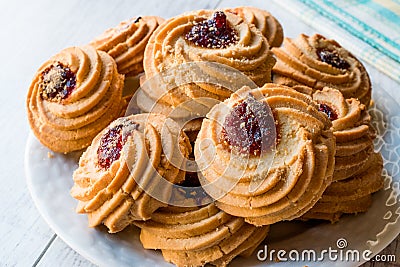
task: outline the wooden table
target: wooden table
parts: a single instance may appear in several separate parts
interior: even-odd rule
[[[315,31],[269,1],[219,0],[181,0],[167,1],[145,0],[132,1],[114,0],[80,1],[76,0],[62,1],[47,0],[29,1],[14,0],[0,2],[0,49],[1,53],[0,76],[1,85],[0,126],[1,153],[0,172],[2,176],[0,191],[0,266],[91,266],[92,264],[67,246],[48,226],[40,216],[30,197],[25,180],[23,156],[27,137],[30,132],[26,117],[25,99],[27,90],[34,73],[41,64],[51,56],[66,47],[85,44],[106,29],[117,24],[122,20],[139,15],[150,14],[169,17],[194,9],[249,5],[259,6],[272,12],[283,23],[286,36],[296,36],[302,32],[311,34]],[[399,85],[367,64],[367,69],[382,87]],[[386,254],[396,254],[399,262],[400,236],[381,253]],[[367,263],[363,266],[388,266],[388,263]]]

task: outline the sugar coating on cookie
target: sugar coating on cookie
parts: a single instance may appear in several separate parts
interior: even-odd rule
[[[191,61],[209,61],[224,64],[237,69],[245,73],[258,84],[261,85],[266,82],[270,81],[270,70],[275,62],[271,55],[268,42],[259,30],[253,25],[249,24],[240,17],[230,12],[206,10],[202,10],[185,14],[168,20],[155,34],[150,42],[145,55],[149,62],[145,58],[145,67],[146,77],[150,77],[163,69],[175,64]],[[218,24],[216,19],[223,20],[221,27],[221,35],[211,34],[204,36],[212,39],[206,41],[210,43],[210,47],[204,47],[197,45],[192,45],[193,42],[187,40],[186,36],[194,29],[198,28],[199,23],[212,22],[216,26],[204,27],[209,31],[214,31]],[[230,41],[225,45],[217,45],[223,42],[228,36]],[[161,48],[158,44],[162,44],[166,48],[163,53],[159,54]],[[173,27],[178,27],[167,35],[164,34]]]
[[[271,71],[275,61],[272,55],[268,41],[254,25],[247,22],[239,16],[223,10],[201,10],[187,13],[169,19],[157,29],[151,37],[145,51],[144,60],[144,68],[147,81],[165,72],[191,62],[214,62],[244,73],[252,81],[260,86],[271,81]],[[147,99],[149,103],[156,102],[167,107],[174,108],[184,103],[194,100],[202,104],[201,98],[215,99],[222,101],[231,95],[232,89],[205,80],[200,82],[195,80],[167,90],[163,90],[151,86],[143,89],[144,94],[143,98]],[[225,79],[223,70],[203,65],[196,66],[204,75],[212,80]],[[166,84],[170,83],[175,81],[176,75],[170,74],[171,82],[167,79],[163,80]],[[167,109],[162,106],[162,110]]]
[[[292,86],[297,85],[305,85],[310,87],[314,90],[322,90],[325,86],[337,89],[343,94],[345,98],[355,98],[368,107],[371,99],[371,83],[368,75],[362,63],[357,58],[335,41],[318,34],[310,36],[301,33],[296,39],[289,38],[285,38],[282,47],[272,49],[277,59],[277,63],[273,68],[273,81],[280,84]]]
[[[187,137],[183,132],[165,132],[163,127],[179,130],[173,121],[160,114],[139,114],[117,119],[95,137],[91,145],[81,156],[78,167],[73,174],[74,184],[71,190],[71,195],[78,200],[77,212],[87,214],[89,226],[93,227],[104,223],[111,233],[119,232],[136,220],[147,220],[151,218],[153,212],[159,208],[167,205],[172,191],[168,188],[157,188],[160,179],[164,179],[172,184],[183,182],[185,173],[181,167],[182,162],[173,162],[169,160],[172,154],[182,153],[182,158],[187,158],[191,151],[191,146]]]
[[[237,31],[233,28],[227,20],[226,14],[221,11],[216,11],[210,19],[201,21],[194,23],[193,27],[185,34],[184,39],[197,46],[205,48],[210,48],[214,49],[219,48],[226,48],[238,42],[238,35]]]
[[[44,63],[38,70],[29,88],[27,99],[28,118],[32,130],[41,143],[56,152],[66,153],[86,148],[97,134],[121,113],[122,95],[124,76],[118,73],[114,60],[107,53],[88,47],[71,47],[63,50]]]

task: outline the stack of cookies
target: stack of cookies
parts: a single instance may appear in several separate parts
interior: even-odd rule
[[[318,34],[311,36],[312,37],[302,34],[295,39],[285,38],[282,47],[272,49],[278,63],[273,68],[274,76],[274,83],[292,86],[299,85],[305,85],[315,90],[321,90],[325,87],[329,87],[337,89],[343,94],[346,99],[351,98],[357,98],[360,102],[368,107],[371,99],[371,82],[363,64],[348,51],[335,41]]]
[[[269,227],[258,227],[244,222],[243,218],[239,218],[231,215],[219,209],[212,203],[204,206],[187,208],[183,207],[172,207],[162,208],[152,215],[152,219],[144,222],[135,222],[134,224],[141,228],[141,232],[140,239],[145,249],[161,249],[163,255],[166,260],[180,266],[202,266],[208,263],[218,266],[222,266],[228,263],[235,257],[239,255],[251,255],[257,247],[267,235]]]
[[[325,88],[321,91],[318,91],[313,94],[313,99],[332,121],[332,128],[336,141],[335,168],[333,176],[333,183],[327,188],[322,197],[314,207],[301,218],[311,218],[328,220],[335,222],[339,220],[340,216],[344,213],[355,213],[367,211],[372,201],[371,194],[379,190],[383,187],[383,180],[381,176],[383,165],[382,158],[379,153],[374,152],[373,143],[375,136],[374,130],[370,124],[371,119],[366,109],[365,105],[361,104],[359,100],[352,98],[346,100],[338,90],[330,88]]]
[[[66,48],[39,67],[29,89],[27,100],[28,117],[33,132],[42,143],[53,151],[65,153],[85,149],[73,174],[74,184],[70,193],[78,201],[77,212],[87,214],[90,228],[104,224],[112,234],[132,225],[141,228],[140,239],[145,249],[160,249],[165,260],[180,266],[202,266],[208,263],[224,267],[237,256],[249,257],[264,240],[271,225],[282,221],[319,219],[337,222],[343,214],[353,214],[367,211],[372,201],[372,194],[383,187],[382,171],[383,159],[372,147],[375,134],[368,111],[371,99],[371,82],[361,62],[336,42],[317,34],[310,37],[303,34],[294,39],[283,37],[282,26],[269,12],[251,7],[239,7],[221,10],[202,10],[190,12],[165,20],[152,16],[132,18],[105,32],[86,46]],[[141,86],[133,98],[136,114],[125,113],[130,98],[122,96],[125,78],[142,73]],[[176,195],[194,200],[177,202]]]
[[[368,113],[371,97],[371,83],[368,75],[361,62],[334,40],[327,39],[319,34],[310,36],[302,34],[295,39],[285,38],[282,48],[273,48],[278,63],[273,67],[274,77],[274,83],[291,86],[306,94],[312,95],[313,100],[318,104],[320,111],[324,112],[332,122],[332,130],[336,141],[335,168],[333,176],[333,182],[327,189],[322,197],[314,207],[301,218],[304,219],[323,219],[337,222],[343,213],[355,213],[367,211],[372,202],[371,194],[383,188],[383,180],[381,175],[383,164],[381,155],[374,152],[373,145],[375,133],[370,123],[371,119]]]

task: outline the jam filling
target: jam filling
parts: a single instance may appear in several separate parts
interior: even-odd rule
[[[52,65],[47,68],[41,73],[40,92],[42,99],[56,102],[67,98],[72,92],[76,87],[76,74],[68,67],[64,65],[60,62],[55,63],[57,64]]]
[[[319,111],[324,112],[328,117],[331,121],[333,121],[339,118],[338,117],[338,116],[336,112],[329,106],[323,103],[322,103],[320,104],[319,105]]]
[[[338,51],[332,51],[325,49],[318,49],[317,52],[320,61],[324,62],[334,67],[341,69],[347,69],[351,66],[350,65],[347,61],[340,57],[340,55],[336,52]]]
[[[238,39],[238,35],[236,31],[230,26],[227,20],[225,12],[218,11],[214,13],[212,18],[208,20],[205,20],[196,24],[186,33],[185,38],[187,40],[198,46],[208,48],[225,48],[233,44],[237,43]]]
[[[223,125],[221,141],[240,153],[249,154],[260,155],[260,153],[271,149],[276,141],[276,138],[274,130],[275,124],[273,117],[265,103],[258,101],[249,93],[249,97],[245,100],[233,107],[231,111],[226,117]]]
[[[112,163],[120,158],[121,151],[127,139],[130,134],[130,132],[123,134],[123,130],[127,125],[135,127],[133,129],[137,130],[138,125],[133,122],[129,121],[126,123],[125,121],[113,127],[108,129],[103,135],[100,140],[100,144],[97,151],[98,159],[98,166],[104,170],[109,168],[112,164]]]

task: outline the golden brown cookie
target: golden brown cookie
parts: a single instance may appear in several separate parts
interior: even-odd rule
[[[332,223],[338,222],[341,217],[344,213],[351,214],[355,214],[363,212],[366,212],[372,203],[372,198],[370,194],[366,196],[358,199],[338,202],[334,203],[328,202],[317,202],[313,208],[298,219],[306,221],[311,219],[318,220],[322,220],[329,221]]]
[[[181,168],[183,162],[170,162],[174,159],[181,157],[187,158],[191,151],[191,146],[186,135],[180,131],[176,123],[160,114],[139,114],[121,118],[113,122],[109,126],[96,136],[91,145],[80,158],[78,169],[73,174],[74,184],[70,194],[79,201],[77,212],[88,214],[89,226],[93,227],[102,223],[107,226],[110,232],[119,232],[135,220],[145,220],[150,219],[153,212],[160,207],[165,206],[170,197],[171,192],[170,188],[157,188],[159,179],[164,179],[173,184],[183,182],[185,173]],[[153,198],[155,190],[158,195],[157,199]]]
[[[284,36],[283,30],[281,25],[278,20],[267,11],[258,8],[247,6],[238,7],[234,8],[226,9],[226,11],[233,13],[241,17],[246,21],[256,26],[267,39],[271,47],[278,47],[282,44]]]
[[[272,84],[267,84],[258,89],[243,88],[222,103],[215,106],[204,120],[196,142],[194,151],[196,161],[204,177],[202,184],[212,183],[214,185],[205,187],[207,193],[217,199],[216,205],[226,212],[235,216],[245,217],[246,222],[257,225],[267,225],[284,220],[291,220],[301,216],[315,204],[332,180],[334,162],[335,144],[329,119],[318,111],[318,106],[312,101],[311,97],[284,86]],[[256,188],[251,188],[255,181],[259,183]],[[268,114],[268,104],[274,116]]]
[[[66,153],[85,148],[92,142],[93,138],[113,120],[118,117],[121,111],[123,82],[124,76],[119,74],[114,60],[107,53],[88,47],[71,47],[63,50],[44,63],[38,70],[30,86],[27,98],[28,119],[33,132],[42,144],[54,151]]]
[[[141,17],[138,17],[122,22],[114,28],[111,28],[107,30],[101,35],[89,43],[99,50],[105,51],[115,59],[119,72],[128,76],[134,76],[142,72],[143,72],[143,61],[144,51],[151,35],[155,30],[164,20],[162,18],[154,16],[145,16]]]
[[[245,223],[243,219],[234,217],[217,208],[213,203],[204,206],[188,208],[171,206],[160,209],[154,213],[151,220],[143,222],[133,223],[141,228],[140,239],[145,249],[160,249],[165,260],[179,266],[203,266],[208,263],[218,266],[225,266],[235,257],[241,255],[251,255],[255,249],[265,238],[269,230],[269,226],[258,227]]]
[[[335,41],[316,34],[310,37],[304,34],[302,34],[295,39],[285,38],[282,47],[272,49],[277,59],[277,62],[273,69],[273,79],[275,83],[293,86],[299,84],[308,86],[316,90],[320,90],[325,86],[337,89],[343,94],[345,98],[355,98],[368,107],[371,99],[371,83],[368,75],[362,63],[348,51]]]
[[[322,197],[311,210],[302,216],[301,219],[318,219],[329,220],[332,222],[337,222],[340,218],[342,214],[356,214],[362,212],[366,212],[372,204],[372,199],[371,195],[383,188],[382,167],[382,158],[379,153],[375,153],[371,157],[373,159],[370,166],[363,172],[344,180],[335,181],[327,188]]]
[[[338,221],[342,214],[346,213],[351,214],[367,211],[371,204],[371,194],[380,190],[383,186],[383,181],[382,172],[383,164],[381,154],[373,152],[373,140],[375,137],[374,131],[370,123],[370,117],[364,105],[354,98],[349,99],[345,99],[338,89],[325,88],[321,91],[317,91],[313,94],[313,98],[319,106],[319,110],[325,113],[331,119],[333,133],[336,138],[335,170],[333,176],[334,182],[327,188],[322,197],[313,208],[302,217],[302,219],[322,219],[334,222]]]
[[[345,99],[342,93],[338,90],[331,88],[325,88],[321,91],[316,91],[313,95],[313,100],[319,105],[319,110],[325,113],[332,122],[332,128],[336,141],[335,170],[333,180],[342,180],[364,171],[371,166],[370,158],[373,154],[373,140],[375,136],[374,130],[370,124],[371,119],[366,109],[365,105],[360,103],[357,99]]]
[[[268,41],[254,25],[248,23],[238,16],[229,12],[206,10],[201,10],[188,13],[169,19],[154,32],[146,48],[144,58],[144,68],[147,80],[151,79],[162,72],[173,70],[189,62],[215,62],[240,71],[247,75],[259,86],[271,81],[271,68],[276,63],[270,51]],[[211,83],[194,81],[186,84],[181,84],[174,88],[166,89],[156,85],[143,88],[146,97],[154,102],[158,101],[170,107],[176,107],[180,104],[193,99],[208,98],[224,100],[231,94],[230,88],[226,88]],[[217,68],[202,64],[196,67],[212,79],[225,79],[224,74]],[[167,85],[177,81],[176,73],[170,73],[168,77],[164,77],[163,83]]]

